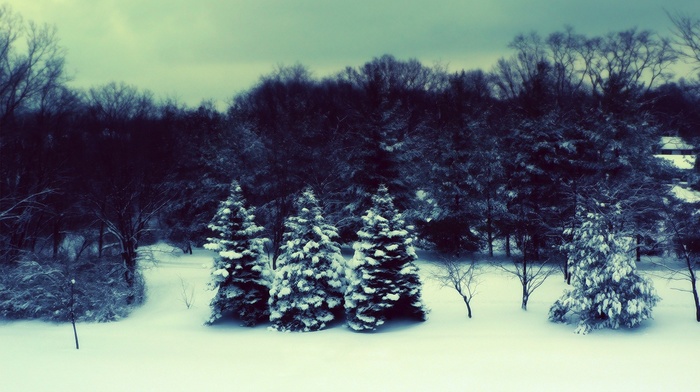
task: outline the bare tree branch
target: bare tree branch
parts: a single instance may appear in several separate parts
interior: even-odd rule
[[[466,263],[460,262],[454,258],[447,258],[436,264],[440,270],[433,275],[435,279],[439,281],[444,287],[450,287],[456,290],[463,300],[467,308],[468,317],[472,319],[472,313],[471,300],[477,293],[477,289],[481,281],[480,277],[483,273],[482,269],[477,263],[475,259],[472,259]]]
[[[666,11],[668,17],[674,26],[673,30],[674,38],[672,42],[675,46],[675,53],[679,56],[692,64],[694,63],[693,67],[696,71],[700,70],[700,18],[695,18],[681,12],[673,13]]]
[[[0,221],[18,219],[20,218],[22,213],[18,213],[18,210],[40,208],[45,206],[36,200],[43,195],[51,194],[55,190],[47,188],[41,191],[33,193],[16,202],[13,202],[10,197],[0,198],[0,206],[6,203],[12,203],[11,205],[3,207],[0,211]]]

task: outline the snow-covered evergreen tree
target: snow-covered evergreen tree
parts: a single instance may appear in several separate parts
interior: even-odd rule
[[[421,298],[421,283],[415,261],[417,257],[411,244],[412,240],[401,215],[395,208],[386,186],[382,185],[372,199],[373,205],[363,217],[363,227],[358,233],[359,240],[354,244],[355,254],[351,263],[352,270],[349,274],[349,285],[345,295],[346,318],[350,328],[358,331],[375,329],[389,319],[405,317],[418,319],[422,321],[426,319],[426,311]]]
[[[318,202],[311,189],[307,188],[297,201],[298,213],[286,220],[281,256],[278,262],[278,267],[270,292],[270,320],[273,324],[273,328],[282,331],[313,331],[320,330],[343,313],[343,295],[345,288],[345,264],[338,244],[334,241],[338,235],[336,227],[326,222]]]
[[[653,308],[659,300],[651,281],[639,275],[632,257],[632,237],[616,231],[616,226],[620,212],[618,206],[597,203],[595,211],[585,213],[580,227],[565,234],[573,235],[572,242],[565,247],[572,270],[572,289],[567,291],[550,309],[549,317],[551,321],[565,322],[569,313],[575,315],[579,322],[577,333],[587,333],[593,329],[604,328],[636,327],[644,320],[651,318]]]
[[[271,272],[262,257],[264,240],[259,235],[264,229],[254,223],[254,208],[246,208],[241,188],[235,180],[231,185],[229,198],[220,203],[219,209],[208,227],[215,233],[215,237],[209,238],[204,248],[218,252],[218,256],[215,260],[210,285],[217,292],[210,304],[212,313],[207,323],[210,324],[227,314],[237,317],[249,327],[267,319],[269,314],[268,305]]]

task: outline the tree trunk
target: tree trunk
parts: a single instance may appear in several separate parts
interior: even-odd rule
[[[71,288],[70,311],[70,316],[73,329],[76,348],[77,349],[79,349],[79,342],[76,325],[75,318],[74,307],[75,309],[75,280],[71,279]]]
[[[688,266],[690,273],[691,284],[696,310],[696,321],[700,323],[700,299],[698,295],[697,283],[695,271],[689,263]]]
[[[58,251],[60,246],[60,217],[58,217],[54,220],[52,237],[53,243],[53,258],[56,259],[58,255]]]
[[[636,261],[638,264],[641,260],[641,249],[642,239],[641,235],[637,234],[636,239]]]
[[[566,257],[564,263],[563,270],[564,268],[564,275],[565,281],[567,285],[571,285],[571,278],[570,261],[569,257]]]
[[[134,303],[135,299],[133,290],[135,287],[136,265],[136,254],[135,243],[129,239],[124,239],[122,242],[122,255],[125,267],[124,277],[130,292],[127,298],[127,304],[130,305]]]
[[[472,319],[472,308],[471,310],[470,301],[466,298],[468,297],[463,296],[463,299],[466,305],[468,313],[468,318]]]
[[[678,252],[682,252],[682,257],[686,264],[686,268],[688,269],[688,276],[691,283],[691,290],[694,299],[696,311],[696,321],[700,323],[700,299],[698,294],[697,281],[697,277],[696,272],[694,268],[696,264],[692,261],[691,255],[688,251],[685,244],[681,243],[681,248]],[[678,230],[675,231],[678,233]]]
[[[104,243],[105,225],[103,221],[100,221],[99,235],[98,240],[98,258],[101,258],[102,256],[103,251]]]
[[[506,233],[505,236],[505,247],[506,257],[511,257],[510,235],[511,234]]]
[[[539,261],[541,259],[540,256],[540,236],[536,234],[534,235],[533,235],[531,240],[533,248],[533,253],[532,253],[534,262],[535,261]],[[524,245],[525,247],[525,242]]]
[[[523,310],[527,310],[527,305],[529,297],[528,288],[528,276],[526,252],[527,251],[523,250],[523,268],[521,281],[522,285],[522,302],[521,307]],[[523,245],[523,249],[526,247]]]
[[[491,258],[494,256],[493,251],[493,229],[492,212],[492,208],[490,196],[487,201],[487,238],[489,255]]]

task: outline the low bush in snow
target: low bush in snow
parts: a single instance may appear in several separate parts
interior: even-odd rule
[[[46,260],[28,259],[0,267],[0,317],[11,319],[40,319],[52,321],[66,321],[70,320],[71,302],[71,280],[75,279],[73,311],[77,320],[106,322],[126,317],[135,306],[141,304],[144,298],[144,280],[138,275],[133,289],[128,287],[124,278],[124,266],[119,257],[85,258],[74,263],[64,257]]]

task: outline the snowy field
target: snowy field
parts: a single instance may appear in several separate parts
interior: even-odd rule
[[[691,294],[673,289],[688,287],[688,281],[672,282],[654,276],[655,285],[662,300],[654,311],[654,319],[637,329],[621,331],[599,330],[585,336],[573,334],[575,326],[547,322],[548,307],[560,296],[565,286],[560,274],[553,275],[531,298],[528,312],[520,310],[520,283],[500,270],[489,269],[473,301],[474,319],[467,319],[464,303],[454,290],[442,287],[430,276],[434,266],[422,260],[419,264],[424,281],[423,297],[431,312],[426,323],[391,322],[375,333],[357,333],[340,324],[316,333],[282,333],[268,330],[266,325],[250,329],[227,322],[208,327],[203,325],[212,293],[206,289],[212,254],[199,250],[193,256],[159,252],[157,265],[146,265],[147,303],[125,320],[106,324],[77,324],[81,348],[75,351],[72,326],[34,321],[0,322],[0,391],[9,391],[356,391],[697,391],[700,384],[700,323],[695,322]],[[195,301],[188,310],[183,296],[191,297]]]

